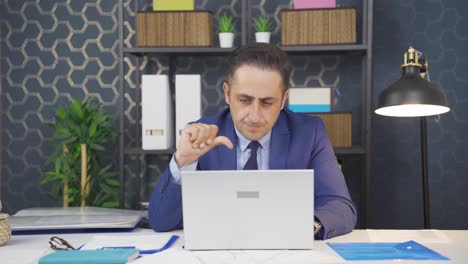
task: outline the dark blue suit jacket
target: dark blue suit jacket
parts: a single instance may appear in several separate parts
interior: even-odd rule
[[[351,199],[342,173],[338,166],[332,146],[329,140],[323,123],[320,118],[294,113],[288,110],[282,110],[277,121],[272,130],[271,138],[269,168],[274,169],[314,169],[315,180],[314,184],[315,198],[315,215],[321,222],[324,229],[320,239],[324,239],[351,232],[356,222],[356,211],[355,206]],[[173,182],[173,178],[168,166],[152,194],[149,206],[149,221],[154,230],[159,232],[182,228],[182,217],[181,186]],[[236,149],[229,149],[223,145],[216,147],[199,158],[197,170],[237,170]],[[236,137],[234,126],[229,109],[227,109],[212,117],[202,118],[199,122],[218,125],[219,129],[218,135],[227,136],[235,145]]]

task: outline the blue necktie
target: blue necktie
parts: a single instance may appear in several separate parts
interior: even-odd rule
[[[251,141],[247,147],[248,148],[251,150],[251,154],[244,167],[243,170],[258,170],[257,157],[257,150],[260,146],[259,142],[257,141]]]

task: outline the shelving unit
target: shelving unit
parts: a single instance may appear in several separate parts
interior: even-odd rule
[[[365,228],[367,225],[367,194],[369,191],[369,183],[368,179],[370,171],[370,144],[371,136],[370,132],[371,122],[371,87],[372,53],[372,28],[373,0],[361,0],[362,11],[361,14],[361,43],[349,45],[322,45],[300,46],[279,46],[290,55],[298,55],[313,56],[326,54],[327,55],[337,55],[358,54],[361,59],[360,93],[361,103],[360,130],[361,144],[348,148],[335,148],[336,155],[341,159],[345,159],[349,156],[358,157],[362,162],[363,172],[360,179],[360,201],[359,208],[360,228]],[[186,47],[124,48],[121,43],[121,57],[128,55],[135,56],[136,60],[136,65],[140,65],[140,58],[144,57],[161,56],[167,56],[169,61],[169,75],[172,76],[175,72],[175,58],[179,56],[226,56],[236,48],[227,49],[216,47]],[[125,149],[124,138],[123,118],[121,118],[121,127],[120,148],[121,160],[120,164],[121,182],[125,183],[124,174],[124,155],[143,155],[143,170],[145,173],[146,160],[145,155],[170,155],[176,150],[143,150],[140,148]],[[247,44],[250,34],[252,9],[248,0],[241,0],[241,45]],[[124,73],[123,66],[121,66],[120,77],[122,95],[124,92]],[[141,102],[141,97],[140,89],[136,89],[136,102]],[[140,78],[135,78],[136,87],[140,87]],[[124,189],[122,189],[121,205],[124,201]],[[140,76],[139,67],[136,67],[136,76]],[[121,25],[121,39],[123,40],[123,27]],[[141,113],[137,112],[137,121],[141,117]],[[120,24],[123,25],[123,11]],[[137,132],[137,137],[141,137],[141,133]],[[172,82],[170,87],[174,87]]]

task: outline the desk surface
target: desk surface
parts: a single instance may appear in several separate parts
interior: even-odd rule
[[[354,230],[352,233],[324,241],[316,241],[314,250],[280,250],[244,251],[240,250],[226,251],[186,251],[182,249],[183,242],[182,231],[170,232],[182,236],[169,250],[140,258],[137,262],[141,263],[146,258],[159,258],[175,263],[182,261],[186,263],[275,263],[341,263],[346,262],[325,244],[329,242],[390,242],[405,241],[413,239],[445,256],[449,257],[451,261],[431,261],[431,263],[468,263],[468,230],[410,230],[406,231],[400,230]],[[0,247],[0,259],[2,264],[17,263],[37,263],[39,257],[52,252],[47,241],[53,235],[14,235],[7,245]],[[83,245],[97,233],[87,233],[85,234],[59,234],[73,245]],[[151,229],[136,229],[132,232],[120,233],[107,233],[103,235],[118,235],[116,236],[155,234]],[[405,263],[423,263],[420,261],[397,261]],[[373,263],[370,261],[354,261],[350,263]],[[395,261],[379,261],[375,263],[395,263]],[[162,263],[165,261],[157,262],[153,263]]]

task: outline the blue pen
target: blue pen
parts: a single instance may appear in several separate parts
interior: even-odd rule
[[[164,246],[158,249],[143,250],[139,250],[140,254],[151,254],[163,251],[169,248],[179,237],[180,236],[174,235],[166,242],[166,243]],[[134,246],[120,246],[116,247],[102,247],[102,249],[132,249],[136,247]]]
[[[134,246],[120,246],[116,247],[102,247],[101,249],[107,250],[110,249],[133,249],[136,247]]]

